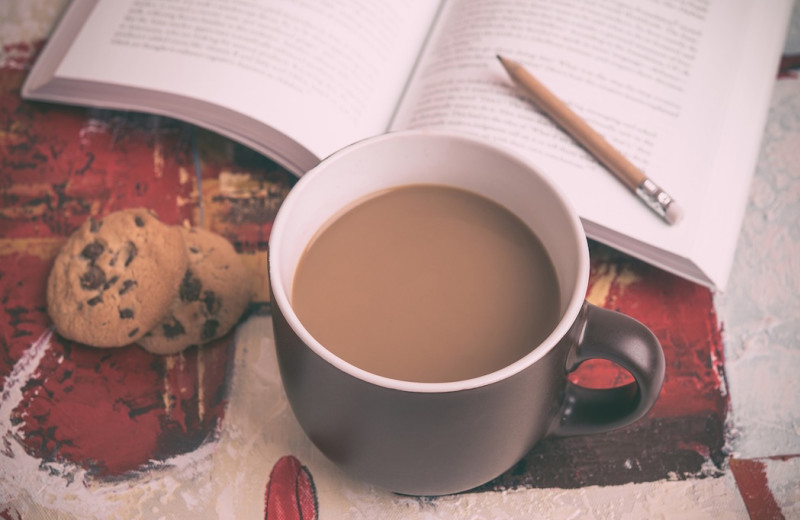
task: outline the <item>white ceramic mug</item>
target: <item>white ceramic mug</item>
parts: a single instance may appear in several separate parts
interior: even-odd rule
[[[471,138],[431,131],[408,131],[383,135],[353,144],[322,161],[296,184],[279,210],[270,237],[269,270],[276,349],[284,387],[295,416],[310,439],[328,458],[356,477],[402,494],[437,495],[463,491],[487,482],[513,466],[544,436],[586,434],[611,430],[632,423],[649,411],[659,394],[664,375],[664,354],[658,341],[648,329],[632,318],[585,303],[589,272],[588,245],[580,220],[559,190],[524,159],[511,152]],[[309,334],[292,309],[290,296],[296,265],[311,238],[333,215],[362,197],[391,187],[422,183],[446,185],[472,191],[499,203],[524,221],[542,241],[554,264],[561,293],[561,319],[548,337],[521,359],[501,369],[476,378],[455,382],[425,383],[396,380],[370,373],[337,357]],[[586,359],[602,358],[619,364],[632,374],[635,381],[623,387],[601,390],[584,388],[569,382],[566,375]]]

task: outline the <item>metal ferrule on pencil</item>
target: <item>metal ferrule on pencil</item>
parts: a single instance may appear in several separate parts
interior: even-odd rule
[[[668,209],[673,200],[671,196],[664,191],[657,185],[649,179],[645,179],[636,189],[636,194],[649,206],[662,217],[666,219]]]

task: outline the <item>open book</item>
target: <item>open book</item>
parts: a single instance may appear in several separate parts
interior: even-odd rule
[[[301,0],[73,0],[23,85],[24,98],[163,114],[203,126],[250,146],[300,176],[335,150],[363,138],[388,131],[413,128],[437,128],[472,134],[516,149],[561,187],[579,212],[588,236],[670,271],[714,288],[723,288],[729,274],[793,0],[697,0],[379,0],[305,1]],[[686,215],[677,226],[668,226],[526,100],[501,68],[497,53],[520,62],[680,203]]]

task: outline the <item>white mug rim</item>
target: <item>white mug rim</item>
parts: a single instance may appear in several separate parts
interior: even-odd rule
[[[584,231],[580,219],[561,189],[544,175],[525,158],[516,152],[501,145],[488,143],[471,136],[439,130],[406,130],[383,134],[355,142],[330,155],[301,177],[284,200],[276,216],[270,233],[269,266],[269,277],[273,299],[272,306],[276,305],[292,330],[305,345],[329,364],[358,379],[384,388],[417,393],[446,393],[482,387],[507,379],[537,362],[553,349],[569,331],[583,307],[589,276],[589,254]],[[523,164],[548,185],[557,196],[569,220],[568,224],[576,241],[575,247],[578,258],[578,277],[559,323],[543,341],[522,358],[498,370],[476,377],[457,381],[437,382],[421,382],[402,380],[379,375],[360,368],[334,354],[313,337],[300,321],[290,302],[288,292],[280,275],[281,259],[274,251],[273,245],[282,242],[288,216],[299,203],[306,189],[313,189],[314,178],[324,174],[327,165],[345,155],[376,142],[399,138],[404,136],[422,136],[460,140],[471,146],[480,146],[494,149],[495,153],[502,154]]]

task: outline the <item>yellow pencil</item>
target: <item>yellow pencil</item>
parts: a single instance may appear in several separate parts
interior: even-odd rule
[[[651,180],[556,96],[524,68],[521,64],[498,55],[497,57],[513,81],[523,89],[534,104],[552,119],[573,138],[670,225],[676,224],[683,217],[683,211],[673,198]]]

